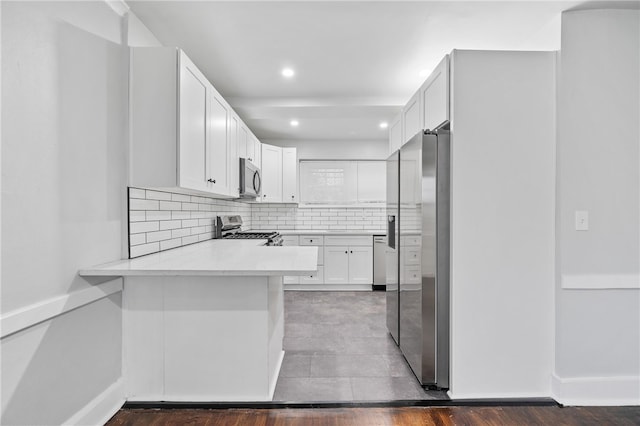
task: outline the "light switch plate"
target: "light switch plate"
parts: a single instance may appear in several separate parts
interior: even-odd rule
[[[589,224],[588,211],[575,211],[575,230],[578,231],[587,231],[589,228]]]

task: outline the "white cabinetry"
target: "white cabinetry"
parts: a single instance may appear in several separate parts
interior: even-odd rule
[[[262,180],[263,184],[262,195],[262,202],[277,203],[298,203],[297,186],[297,152],[296,148],[283,148],[266,144],[262,144]]]
[[[282,150],[282,201],[286,203],[298,203],[297,166],[297,148],[284,147]]]
[[[423,128],[420,97],[421,93],[419,90],[412,97],[405,106],[402,111],[402,117],[404,133],[403,143],[411,138]]]
[[[419,96],[422,101],[422,128],[432,130],[439,126],[450,118],[449,107],[450,98],[449,69],[449,55],[446,55],[421,87],[419,91]]]
[[[324,255],[323,250],[324,238],[323,236],[309,235],[301,235],[299,238],[299,244],[302,246],[314,246],[318,247],[318,270],[314,274],[300,276],[300,285],[311,286],[324,283]]]
[[[179,83],[177,88],[179,108],[179,116],[176,124],[179,130],[178,137],[179,165],[176,178],[176,186],[196,190],[207,191],[206,177],[211,166],[206,160],[207,146],[210,134],[208,114],[209,110],[211,85],[184,53],[180,52],[178,58],[179,66]],[[134,119],[139,122],[138,111],[134,111]],[[169,55],[176,56],[176,51],[168,51]],[[152,152],[147,152],[151,158]],[[148,158],[149,162],[153,163],[152,159]],[[168,142],[173,145],[172,141]]]
[[[372,237],[368,236],[327,236],[325,239],[324,256],[324,278],[326,284],[359,284],[370,285],[373,281],[373,258]]]
[[[262,144],[262,202],[282,202],[282,148],[266,144]]]
[[[402,113],[401,113],[393,119],[389,126],[389,154],[390,154],[399,149],[404,141],[403,135],[402,118]]]
[[[218,92],[211,86],[209,86],[210,96],[210,105],[208,117],[209,129],[209,135],[206,152],[207,165],[206,169],[207,171],[206,175],[207,189],[214,193],[223,194],[230,194],[229,181],[230,176],[229,169],[229,155],[230,151],[229,147],[230,141],[228,129],[229,123],[229,111],[224,100]]]
[[[299,246],[299,237],[296,235],[282,235],[283,242],[283,246]],[[297,284],[301,281],[299,276],[283,276],[283,282],[285,285],[290,284]]]
[[[157,47],[131,48],[130,61],[130,125],[131,129],[130,172],[130,186],[203,193],[217,197],[237,197],[238,156],[246,146],[246,136],[244,146],[240,146],[238,139],[238,129],[242,127],[248,137],[250,132],[223,98],[182,51],[174,48]]]

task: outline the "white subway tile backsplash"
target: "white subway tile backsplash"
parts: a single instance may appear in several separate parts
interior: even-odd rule
[[[177,229],[182,227],[182,221],[180,220],[169,220],[167,221],[161,221],[160,224],[160,230],[166,230]]]
[[[165,211],[151,210],[153,211],[148,211],[146,212],[146,216],[147,220],[167,220],[171,219],[171,212],[169,211]]]
[[[172,201],[185,202],[190,202],[192,196],[183,194],[178,194],[172,193],[171,195],[171,199]]]
[[[159,200],[171,200],[171,193],[158,191],[146,190],[146,199]]]
[[[146,197],[146,192],[144,189],[130,188],[129,191],[129,198],[145,199]]]
[[[133,234],[129,236],[129,241],[130,245],[138,245],[146,243],[146,235],[145,233],[141,233],[139,234]]]
[[[168,201],[160,201],[160,205],[159,209],[162,210],[181,210],[181,204],[180,202]]]
[[[191,218],[191,213],[193,212],[185,211],[172,211],[171,214],[171,219],[177,220],[178,219],[187,219]]]
[[[134,222],[145,221],[146,219],[146,212],[142,210],[138,211],[133,210],[129,212],[129,220],[130,222]]]
[[[189,228],[180,228],[171,231],[171,238],[183,237],[191,235],[191,229]]]
[[[129,210],[158,210],[159,206],[159,201],[151,200],[146,200],[130,198],[129,203]]]
[[[132,258],[152,253],[159,251],[159,244],[160,243],[156,242],[140,245],[130,247],[130,257]]]
[[[213,229],[214,217],[218,215],[238,214],[242,216],[244,223],[243,229],[251,229],[252,209],[251,204],[228,200],[220,200],[212,198],[138,188],[129,188],[129,231],[130,257],[136,257],[193,243],[213,238]]]
[[[165,240],[160,242],[160,251],[167,250],[173,248],[178,247],[182,245],[182,239],[180,238],[174,238],[176,239]]]
[[[198,239],[198,235],[191,235],[193,236],[183,237],[182,240],[182,244],[185,245],[194,243],[199,241]]]
[[[385,208],[376,207],[309,207],[299,208],[295,205],[269,204],[264,204],[252,208],[252,228],[257,229],[269,229],[282,230],[287,229],[348,230],[377,230],[384,231],[386,224]]]
[[[164,231],[149,232],[146,234],[147,238],[147,242],[152,242],[171,239],[172,235],[170,230],[166,230]]]
[[[130,234],[135,234],[139,233],[155,231],[159,230],[159,222],[155,221],[149,222],[138,222],[130,223],[129,230]]]

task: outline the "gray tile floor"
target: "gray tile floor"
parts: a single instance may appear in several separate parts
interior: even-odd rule
[[[345,401],[373,401],[431,399],[448,399],[443,392],[425,391],[421,388],[386,328],[385,292],[311,292],[285,291],[285,335],[284,342],[285,356],[273,400],[293,402]]]

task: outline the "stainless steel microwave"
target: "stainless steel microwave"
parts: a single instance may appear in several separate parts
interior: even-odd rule
[[[261,194],[261,178],[260,169],[248,160],[244,158],[239,158],[240,163],[239,168],[240,173],[239,182],[239,194],[240,198],[258,198]]]

